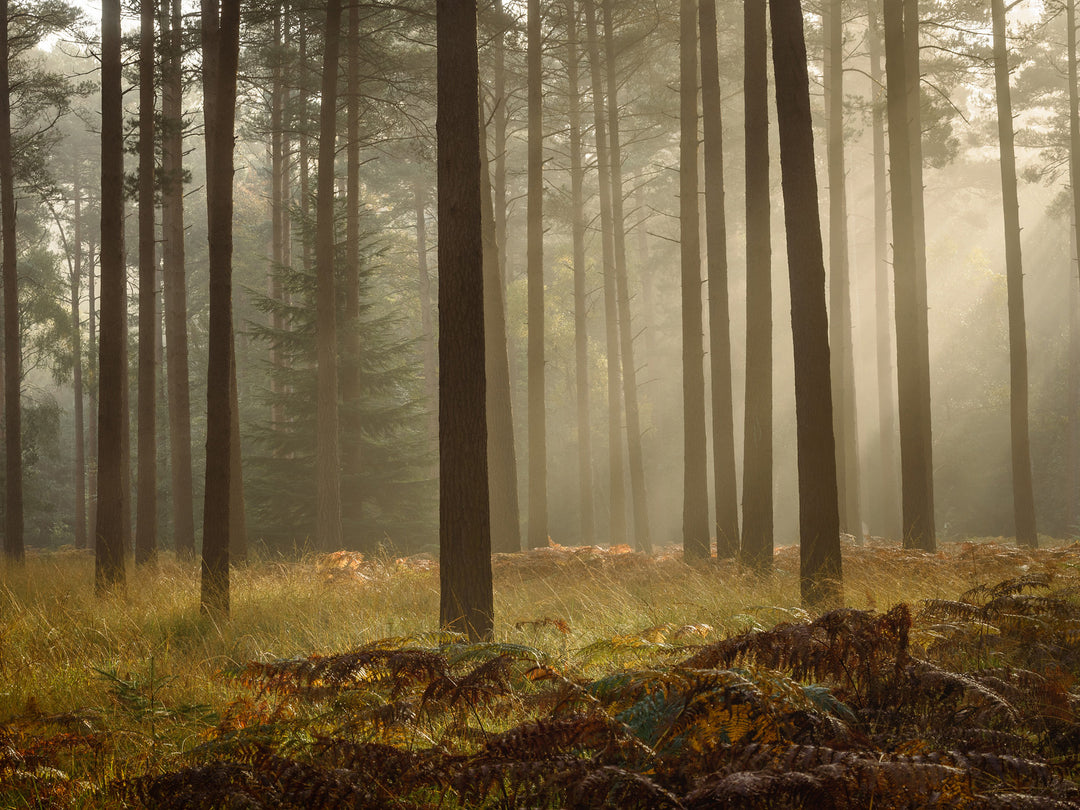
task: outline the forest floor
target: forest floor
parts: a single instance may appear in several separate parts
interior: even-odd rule
[[[438,565],[428,556],[370,559],[348,551],[294,562],[259,561],[233,571],[231,621],[217,624],[198,614],[196,570],[164,554],[154,570],[131,570],[124,596],[94,597],[92,556],[72,551],[29,555],[25,568],[5,571],[0,582],[0,807],[664,807],[1080,807],[1080,546],[1056,544],[1025,551],[998,539],[944,544],[936,555],[909,551],[886,541],[844,546],[845,609],[812,616],[798,606],[798,548],[778,548],[773,575],[762,578],[727,560],[688,567],[675,547],[648,557],[625,548],[557,547],[494,557],[496,630],[493,642],[475,644],[438,632]]]

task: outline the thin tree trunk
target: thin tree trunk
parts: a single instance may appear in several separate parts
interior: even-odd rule
[[[334,171],[337,111],[338,62],[341,20],[341,0],[329,0],[326,15],[326,39],[324,52],[320,115],[319,159],[316,218],[317,316],[316,320],[318,385],[316,458],[318,495],[315,545],[318,550],[335,550],[342,547],[341,472],[340,466],[335,285],[334,270]]]
[[[609,542],[613,545],[626,542],[626,515],[624,474],[620,426],[622,405],[619,392],[621,376],[611,201],[610,161],[606,126],[605,103],[601,74],[600,48],[594,0],[584,0],[587,36],[589,47],[594,118],[594,137],[597,157],[604,291],[607,365],[610,509]]]
[[[875,302],[879,449],[880,467],[877,476],[875,517],[878,522],[877,531],[886,537],[896,538],[902,536],[899,508],[899,482],[897,476],[895,402],[895,375],[889,302],[888,219],[888,190],[886,177],[885,128],[886,101],[882,63],[882,45],[878,17],[877,0],[868,0],[868,31],[872,101],[872,139],[873,143]]]
[[[505,51],[506,25],[502,0],[494,0],[500,28],[495,40],[494,92],[495,96],[495,107],[493,115],[494,135],[494,211],[496,238],[499,254],[499,267],[505,301],[508,294],[509,272],[507,249],[507,235],[508,219],[506,153],[509,116],[506,82]],[[508,332],[507,343],[511,385],[515,377],[515,353]]]
[[[919,356],[923,345],[919,332],[919,303],[911,163],[913,159],[908,121],[909,110],[907,63],[905,51],[903,9],[899,3],[885,3],[884,14],[893,236],[894,305],[895,310],[902,487],[903,541],[905,546],[927,550],[934,549],[932,504],[927,499],[932,483],[927,481],[929,466],[925,436],[929,431],[922,400],[925,394]]]
[[[274,24],[274,38],[277,48],[271,72],[270,150],[271,166],[271,188],[270,201],[271,215],[270,266],[268,276],[268,293],[272,301],[281,301],[283,296],[281,273],[284,263],[284,221],[286,202],[284,195],[284,176],[286,169],[283,126],[285,88],[284,83],[283,57],[284,45],[282,32],[284,11],[280,5],[275,9]],[[269,383],[271,392],[270,429],[275,432],[282,430],[284,421],[283,401],[284,385],[279,375],[283,365],[280,345],[277,339],[270,346],[269,356],[271,371]],[[280,336],[285,328],[284,317],[276,310],[270,317],[270,326],[276,336]]]
[[[75,455],[75,549],[87,549],[87,525],[84,390],[82,370],[83,359],[80,303],[83,256],[82,243],[83,239],[81,202],[82,190],[80,179],[81,164],[77,164],[73,186],[74,208],[74,249],[72,275],[70,283],[72,328]]]
[[[475,0],[437,0],[439,244],[440,470],[440,624],[478,639],[489,636],[493,626],[486,418],[483,254],[481,228],[481,174]]]
[[[800,544],[800,590],[804,605],[833,607],[842,603],[842,575],[832,407],[823,250],[817,202],[817,187],[802,10],[800,0],[770,0],[778,124],[779,128],[793,335],[799,484]]]
[[[744,140],[745,144],[747,316],[743,489],[743,534],[740,555],[743,561],[759,570],[771,569],[773,561],[773,391],[771,249],[769,156],[767,14],[766,0],[746,0],[744,7],[745,62],[744,67]]]
[[[681,261],[684,458],[683,543],[684,554],[689,560],[707,558],[711,555],[709,524],[705,411],[704,362],[698,193],[697,14],[696,0],[680,0],[680,210]]]
[[[1038,546],[1030,451],[1027,348],[1019,209],[1006,32],[1006,14],[1003,0],[991,0],[996,93],[1004,222],[1010,354],[1010,404],[1013,493],[1016,534],[1018,545],[1034,548]]]
[[[583,180],[581,120],[581,104],[579,80],[580,52],[578,16],[575,0],[567,0],[566,8],[568,33],[567,46],[567,65],[569,100],[568,114],[572,210],[572,237],[573,247],[576,398],[579,500],[581,525],[581,543],[588,545],[595,543],[595,518],[592,482],[591,431],[589,402],[587,307],[585,275],[585,222]]]
[[[209,351],[207,381],[207,441],[200,607],[203,613],[226,618],[229,612],[229,570],[233,499],[233,380],[232,275],[233,153],[240,8],[240,0],[221,0],[220,15],[217,0],[202,0],[202,30],[204,109],[206,140],[207,202],[209,249]]]
[[[139,166],[138,205],[139,277],[139,325],[137,423],[138,436],[137,453],[137,513],[135,547],[135,564],[152,564],[156,560],[157,542],[156,342],[158,323],[156,308],[155,201],[155,69],[154,46],[155,0],[140,0],[139,80]]]
[[[702,105],[705,169],[707,268],[709,291],[710,355],[712,406],[714,481],[717,551],[718,558],[734,558],[739,550],[738,499],[734,437],[728,274],[723,151],[723,134],[715,0],[699,0],[699,22],[701,43]]]
[[[96,520],[95,588],[99,594],[115,589],[122,590],[125,584],[125,554],[122,442],[124,395],[124,289],[125,285],[123,179],[123,123],[121,77],[121,16],[119,0],[102,0],[101,104],[101,277],[98,435],[98,500]]]
[[[87,349],[88,367],[87,393],[88,397],[88,439],[87,443],[88,473],[87,489],[89,497],[87,523],[90,532],[88,540],[96,554],[98,487],[98,402],[99,383],[97,321],[96,265],[95,258],[97,254],[96,245],[92,238],[88,245],[87,255],[89,260],[88,276],[88,345]]]
[[[164,275],[164,296],[170,463],[174,544],[178,558],[193,561],[195,553],[194,506],[191,437],[190,386],[188,367],[187,305],[184,238],[182,80],[182,21],[180,0],[163,0],[170,19],[168,36],[161,38],[166,51],[163,55],[162,144],[162,228]]]
[[[21,349],[18,295],[17,243],[11,124],[8,24],[8,1],[0,0],[3,29],[0,33],[0,215],[2,219],[3,271],[4,373],[5,490],[4,553],[9,562],[23,563],[24,558],[23,474],[22,457],[21,401]]]
[[[528,292],[528,404],[529,492],[528,544],[531,549],[548,546],[547,505],[544,314],[543,197],[543,128],[540,0],[528,0],[527,24],[528,124],[527,256]]]
[[[857,538],[862,536],[861,524],[857,410],[854,371],[849,262],[843,108],[844,97],[843,64],[843,15],[842,0],[829,0],[826,17],[825,100],[827,111],[827,149],[829,196],[829,248],[830,346],[832,366],[832,396],[841,530]]]
[[[428,400],[428,425],[433,441],[438,440],[438,379],[437,348],[431,299],[431,281],[428,260],[428,251],[426,231],[426,202],[428,191],[423,179],[418,176],[414,182],[414,194],[416,217],[416,235],[418,258],[418,290],[420,302],[423,356],[424,384]]]
[[[1067,519],[1067,532],[1075,532],[1077,491],[1080,480],[1080,447],[1078,441],[1080,414],[1080,337],[1080,315],[1077,311],[1078,289],[1077,281],[1080,276],[1080,89],[1077,76],[1077,46],[1075,0],[1067,0],[1066,5],[1070,115],[1070,178],[1073,212],[1073,253],[1077,263],[1074,271],[1077,275],[1070,281],[1070,323],[1068,448],[1067,453],[1068,464]]]
[[[235,347],[231,357],[230,404],[230,462],[229,563],[234,566],[246,562],[248,545],[244,493],[238,383],[236,369],[236,355]]]
[[[648,518],[647,495],[637,392],[636,367],[634,361],[633,336],[625,242],[626,231],[623,202],[622,178],[617,89],[616,51],[612,19],[612,0],[604,0],[603,7],[606,51],[608,133],[610,142],[611,198],[615,273],[622,363],[622,374],[634,525],[634,545],[637,550],[651,553],[652,547]]]
[[[484,315],[487,429],[489,440],[487,444],[490,517],[491,551],[505,553],[521,551],[519,499],[517,489],[516,462],[506,329],[506,319],[502,280],[499,268],[489,164],[485,138],[481,136],[481,172],[480,177],[484,290]]]

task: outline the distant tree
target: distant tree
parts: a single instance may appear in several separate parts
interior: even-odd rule
[[[548,545],[545,388],[543,213],[543,170],[542,35],[540,0],[528,0],[527,10],[528,184],[527,253],[528,299],[528,434],[529,475],[528,544],[531,549]]]
[[[494,620],[491,570],[486,418],[483,259],[481,224],[481,185],[476,0],[437,0],[437,103],[439,224],[440,486],[440,624],[476,639],[490,636]]]
[[[207,444],[200,607],[204,613],[228,617],[231,510],[239,505],[233,503],[233,438],[231,413],[233,394],[232,261],[233,145],[239,41],[240,0],[202,0],[202,46],[207,179],[207,206],[210,276],[207,390]]]
[[[1032,474],[1028,416],[1028,388],[1027,343],[1016,165],[1006,37],[1006,13],[1003,0],[991,0],[997,113],[998,117],[999,155],[1002,188],[1008,305],[1010,365],[1010,402],[1013,494],[1017,542],[1022,546],[1038,547]]]
[[[359,328],[361,284],[360,258],[361,210],[363,206],[360,187],[361,70],[360,65],[360,8],[358,4],[350,4],[348,14],[348,31],[346,41],[347,86],[346,91],[346,243],[345,282],[342,290],[345,300],[342,318],[344,354],[353,361],[341,363],[340,398],[342,403],[355,402],[360,396],[358,360],[360,356]],[[358,409],[345,409],[342,414],[343,429],[341,435],[345,442],[342,474],[356,478],[364,461],[360,452],[361,423]],[[360,518],[361,499],[351,498],[342,502],[342,521],[347,514],[352,523]]]
[[[119,0],[102,0],[101,82],[101,266],[98,422],[98,496],[95,535],[95,583],[98,594],[125,585],[124,477],[122,450],[123,412],[125,408],[124,329],[125,271],[123,218],[123,130],[121,68],[121,13]]]
[[[87,549],[86,473],[85,394],[83,375],[83,361],[81,295],[81,284],[83,272],[83,232],[81,169],[80,165],[76,168],[73,183],[73,207],[74,229],[70,287],[73,367],[72,376],[74,405],[73,410],[75,437],[75,549]]]
[[[715,510],[716,518],[717,557],[734,558],[739,550],[738,490],[737,485],[732,396],[730,330],[723,152],[723,134],[718,42],[715,0],[699,0],[699,20],[701,47],[702,113],[704,132],[707,268],[709,300],[710,347]]]
[[[744,119],[747,293],[746,298],[746,377],[744,423],[743,508],[743,531],[740,557],[756,569],[771,569],[773,558],[773,407],[772,317],[769,155],[767,9],[766,0],[747,0],[744,4]]]
[[[334,208],[338,67],[341,20],[341,0],[329,0],[327,6],[320,109],[319,166],[317,182],[316,237],[315,247],[318,283],[316,332],[318,337],[318,380],[316,444],[318,499],[314,543],[318,550],[335,550],[342,547],[341,501],[336,318],[335,308],[336,288],[334,276]]]
[[[799,486],[800,557],[800,587],[803,603],[814,606],[840,604],[842,575],[834,441],[824,263],[819,217],[806,53],[801,0],[770,0],[773,52],[788,258],[794,354]]]
[[[688,560],[708,558],[711,552],[707,475],[707,449],[705,417],[704,362],[698,191],[698,139],[697,76],[698,20],[696,0],[680,0],[680,226],[681,260],[684,464],[683,499],[683,551]]]
[[[20,563],[24,560],[21,390],[22,371],[18,288],[16,215],[14,189],[14,169],[12,147],[9,26],[8,0],[0,0],[0,24],[4,28],[0,33],[0,216],[2,220],[3,261],[4,381],[5,499],[4,552],[9,561]]]
[[[156,309],[155,182],[156,177],[155,106],[156,77],[154,51],[155,0],[140,0],[139,67],[139,169],[138,180],[139,306],[138,390],[137,400],[138,422],[137,468],[138,476],[135,564],[154,563],[157,551],[157,456],[156,403],[156,344],[158,321]]]

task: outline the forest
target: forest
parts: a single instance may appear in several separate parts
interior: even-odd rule
[[[1074,0],[0,0],[0,242],[2,246],[0,680],[0,807],[924,807],[1067,808],[1080,804],[1080,98]]]

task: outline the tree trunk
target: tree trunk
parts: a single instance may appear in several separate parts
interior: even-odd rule
[[[882,48],[877,6],[878,0],[868,0],[868,33],[872,98],[872,140],[873,144],[875,308],[878,410],[878,447],[880,468],[876,476],[874,517],[877,532],[886,537],[895,538],[902,536],[899,508],[899,482],[897,476],[895,402],[895,375],[889,304],[888,214],[888,190],[886,177],[885,128],[886,101],[882,65]]]
[[[771,569],[773,562],[773,400],[772,314],[769,135],[767,79],[767,0],[746,0],[744,7],[745,62],[744,67],[744,118],[746,210],[747,314],[743,489],[743,534],[740,555],[743,561],[759,570]]]
[[[702,99],[705,169],[707,268],[709,291],[710,357],[712,404],[713,448],[717,557],[734,558],[739,550],[738,499],[734,437],[726,224],[723,151],[723,134],[715,0],[699,0],[699,21],[701,45]]]
[[[230,479],[229,544],[230,564],[234,566],[246,562],[248,541],[247,537],[242,460],[242,449],[240,427],[240,416],[237,375],[236,370],[236,355],[235,348],[231,355],[230,406]],[[235,335],[230,342],[234,343]]]
[[[502,553],[519,552],[521,548],[519,504],[516,473],[517,469],[506,333],[506,320],[502,281],[498,260],[499,248],[497,242],[486,138],[481,137],[481,171],[480,175],[483,265],[487,428],[489,439],[487,443],[490,516],[491,550]]]
[[[95,258],[98,252],[92,237],[88,245],[87,255],[89,259],[88,278],[88,345],[87,349],[88,367],[87,393],[88,397],[88,439],[87,443],[88,473],[87,489],[89,497],[87,523],[90,532],[89,541],[96,554],[98,487],[98,422],[99,383],[97,322],[98,318],[97,306]]]
[[[634,524],[634,545],[637,550],[652,553],[652,547],[648,517],[647,496],[633,347],[633,336],[625,242],[626,230],[623,203],[622,177],[617,90],[616,52],[612,19],[612,0],[604,0],[603,7],[606,51],[608,132],[610,144],[611,197],[615,274],[622,363],[622,375]]]
[[[860,505],[858,430],[852,337],[852,319],[851,315],[843,109],[844,96],[843,65],[843,15],[842,0],[829,0],[826,17],[825,100],[827,111],[827,151],[829,194],[829,271],[831,376],[839,506],[841,530],[857,538],[862,536]]]
[[[830,363],[823,254],[819,217],[812,125],[802,9],[799,0],[770,0],[774,63],[789,274],[794,355],[800,515],[800,589],[803,603],[810,606],[837,606],[842,603],[842,574],[830,373]]]
[[[494,7],[499,19],[500,29],[495,39],[494,91],[495,97],[495,108],[493,116],[494,132],[494,201],[495,233],[499,254],[499,267],[505,301],[510,280],[507,250],[507,230],[509,213],[507,203],[507,172],[506,167],[507,133],[509,119],[508,100],[506,89],[505,49],[506,25],[502,0],[494,0]],[[515,375],[515,355],[509,332],[507,338],[507,348],[511,386]]]
[[[438,380],[437,347],[431,301],[431,282],[428,261],[428,251],[426,231],[426,202],[428,191],[423,179],[418,176],[414,183],[414,195],[416,215],[416,234],[418,258],[418,291],[420,304],[425,392],[428,398],[428,425],[433,441],[438,440]]]
[[[317,304],[317,366],[318,372],[316,461],[318,490],[315,545],[318,550],[331,551],[342,548],[341,470],[340,463],[337,363],[334,219],[334,179],[337,111],[338,65],[341,19],[341,0],[330,0],[327,5],[321,98],[316,224]]]
[[[284,219],[287,202],[284,196],[284,176],[286,169],[283,127],[285,92],[283,58],[283,21],[284,11],[279,4],[274,13],[274,43],[277,49],[271,71],[270,151],[271,165],[271,186],[270,203],[271,215],[270,266],[268,276],[268,294],[273,301],[282,301],[283,287],[280,274],[284,265]],[[269,381],[271,397],[270,416],[270,429],[275,432],[282,430],[284,419],[283,402],[284,386],[279,374],[283,365],[280,344],[275,340],[270,347],[269,357],[271,372]],[[270,317],[270,326],[275,335],[281,335],[285,328],[284,317],[276,310]]]
[[[486,413],[483,257],[481,227],[481,176],[475,0],[437,0],[438,148],[439,241],[440,468],[440,624],[476,639],[490,636],[493,626]]]
[[[123,126],[121,72],[121,16],[119,0],[102,0],[101,107],[101,276],[98,429],[98,499],[95,532],[95,587],[99,594],[115,589],[122,590],[125,584],[125,554],[122,443],[124,396],[124,290],[125,286],[123,184]]]
[[[1003,205],[1009,330],[1011,439],[1013,491],[1016,537],[1019,545],[1034,548],[1038,546],[1030,451],[1029,426],[1027,346],[1018,194],[1006,32],[1006,14],[1003,0],[991,0],[1000,164]]]
[[[697,0],[680,0],[680,210],[682,321],[682,338],[684,453],[683,547],[687,560],[708,558],[711,553],[710,545],[705,412],[704,363],[698,192],[697,29]]]
[[[154,42],[155,0],[140,0],[139,69],[139,173],[138,192],[139,290],[139,326],[137,424],[138,435],[137,454],[137,512],[135,546],[135,564],[152,564],[156,561],[157,545],[156,339],[158,332],[155,247],[155,77]]]
[[[543,126],[541,52],[543,48],[539,0],[529,0],[527,20],[528,131],[527,249],[528,299],[528,405],[529,493],[528,548],[548,546],[546,467],[545,359],[544,338],[543,175]]]
[[[1072,534],[1076,518],[1077,487],[1080,480],[1080,449],[1078,445],[1078,409],[1077,404],[1080,400],[1080,329],[1077,322],[1080,318],[1077,311],[1078,279],[1080,275],[1080,90],[1078,86],[1075,0],[1066,0],[1069,96],[1070,106],[1070,179],[1073,213],[1072,219],[1073,253],[1076,260],[1076,277],[1070,281],[1070,309],[1069,402],[1067,462],[1068,466],[1067,483],[1067,530]]]
[[[185,262],[183,192],[182,21],[180,0],[162,0],[168,7],[170,21],[168,36],[163,38],[162,161],[162,228],[164,275],[164,296],[170,463],[174,544],[178,558],[193,561],[195,553],[194,506],[191,437],[190,386],[188,366],[187,303]]]
[[[580,542],[587,545],[595,544],[595,524],[592,481],[591,432],[589,409],[587,306],[585,275],[585,222],[583,180],[581,118],[581,102],[579,80],[580,52],[578,17],[575,0],[567,0],[566,8],[568,33],[567,46],[567,65],[569,100],[568,114],[572,211],[572,235],[573,251],[577,440],[581,533]]]
[[[70,288],[72,327],[74,419],[75,446],[75,549],[87,549],[86,466],[84,395],[82,368],[83,359],[80,304],[81,296],[81,278],[83,270],[81,188],[81,162],[76,169],[73,184],[74,210],[74,247],[73,264]]]
[[[594,138],[596,147],[600,209],[605,312],[605,330],[607,362],[610,512],[609,531],[609,543],[614,545],[626,542],[626,515],[624,475],[621,436],[620,361],[611,200],[610,156],[608,149],[604,95],[601,77],[600,49],[594,0],[584,0],[587,36],[589,47],[594,118]]]
[[[240,11],[240,0],[221,0],[220,14],[217,0],[202,0],[202,35],[209,255],[209,317],[207,391],[207,442],[200,608],[206,614],[227,618],[229,611],[229,569],[234,489],[233,476],[234,455],[232,422],[233,396],[232,262],[233,154]]]
[[[21,563],[24,559],[23,475],[22,458],[21,401],[21,349],[18,295],[17,244],[11,123],[8,23],[8,1],[0,0],[3,29],[0,33],[0,216],[2,220],[3,263],[4,387],[5,472],[6,476],[4,536],[4,552],[9,561]]]
[[[921,369],[920,354],[925,344],[920,336],[915,223],[913,200],[912,152],[909,126],[908,67],[905,51],[903,10],[900,3],[885,3],[884,23],[888,101],[889,147],[892,203],[894,292],[902,485],[903,537],[904,546],[931,551],[935,547],[932,507],[929,497],[933,481],[927,481],[930,470],[927,436],[930,430],[923,402],[929,395]]]

